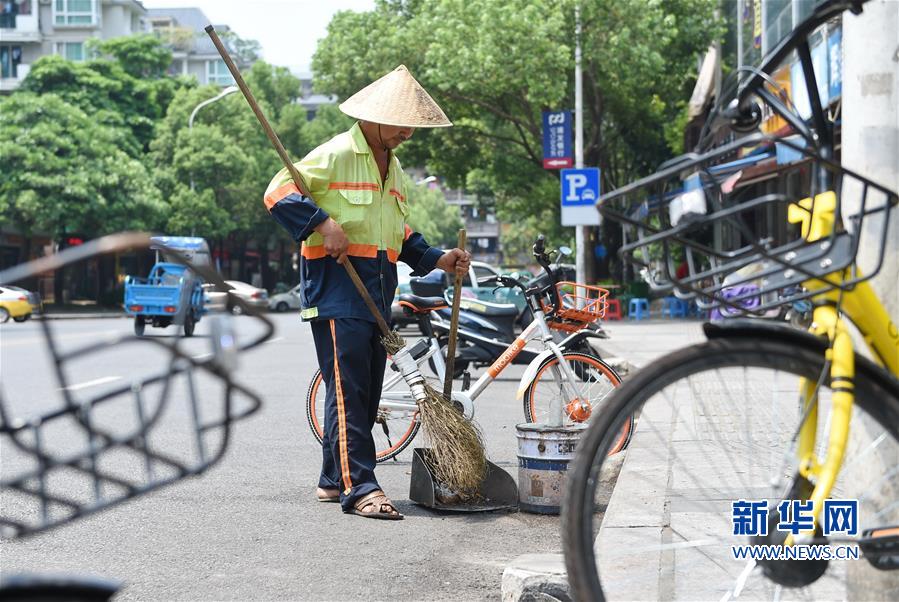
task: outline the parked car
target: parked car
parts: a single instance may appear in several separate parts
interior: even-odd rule
[[[280,312],[285,312],[292,309],[298,309],[301,307],[300,296],[300,291],[301,285],[297,285],[289,290],[270,297],[268,306],[270,310]]]
[[[30,305],[33,313],[41,313],[42,309],[42,300],[40,294],[36,292],[27,290],[23,288],[15,286],[5,286],[5,288],[21,293],[25,294]]]
[[[206,312],[222,312],[226,310],[227,297],[227,293],[222,291],[216,290],[216,285],[212,283],[205,283],[202,285],[204,296],[204,308]]]
[[[232,292],[252,307],[258,309],[266,308],[268,305],[268,294],[266,290],[240,281],[226,280],[225,282],[233,288]],[[243,313],[243,309],[239,305],[235,305],[231,311],[236,315]]]
[[[32,309],[26,294],[10,287],[0,287],[0,323],[6,323],[11,317],[17,322],[22,322],[31,317]]]
[[[480,280],[500,275],[500,271],[486,262],[473,261],[468,273],[463,279],[462,297],[497,303],[508,303],[515,304],[520,311],[527,305],[519,289],[502,288],[498,289],[495,284],[482,284]],[[453,276],[445,274],[442,270],[434,270],[429,274],[416,280],[415,289],[420,296],[442,296],[446,288],[453,286]]]

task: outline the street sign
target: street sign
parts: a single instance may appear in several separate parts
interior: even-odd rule
[[[570,111],[543,111],[543,165],[545,169],[558,169],[573,167],[572,138],[572,115]]]
[[[595,206],[600,194],[600,168],[584,168],[580,169],[561,169],[561,214],[563,226],[590,225],[600,225],[600,216]]]

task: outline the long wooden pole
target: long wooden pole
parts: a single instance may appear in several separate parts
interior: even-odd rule
[[[266,134],[301,193],[305,196],[309,196],[301,175],[290,159],[289,155],[268,121],[218,35],[213,26],[209,25],[205,29],[233,77],[235,81],[263,128]],[[380,311],[375,304],[350,261],[348,256],[343,264],[359,294],[374,317],[384,337],[390,336],[390,330]]]
[[[451,400],[455,355],[457,343],[458,325],[460,306],[463,275],[456,269],[454,284],[451,318],[447,348],[446,369],[443,393],[445,399]],[[464,251],[467,243],[465,229],[460,229],[458,235],[458,248]]]

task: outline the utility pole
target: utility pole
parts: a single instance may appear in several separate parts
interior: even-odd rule
[[[894,191],[899,189],[899,47],[896,33],[899,29],[899,7],[891,0],[875,0],[865,4],[859,17],[844,11],[842,22],[843,58],[841,78],[842,84],[842,165]],[[880,273],[870,282],[889,313],[895,317],[899,309],[899,211],[892,210],[888,233],[884,242],[886,249],[881,249],[879,237],[885,214],[873,214],[865,218],[858,258],[861,271],[875,261],[879,253],[884,253],[884,262]],[[896,581],[890,581],[888,572],[866,571],[860,566],[847,566],[847,582],[846,595],[849,599],[872,599],[883,595]],[[888,450],[874,449],[859,470],[859,478],[875,483],[896,466],[896,455]],[[874,488],[870,496],[870,508],[885,508],[892,500],[888,488]],[[859,194],[846,194],[843,198],[843,216],[860,211]],[[873,421],[858,424],[859,429],[874,428]],[[835,50],[831,60],[838,67],[839,53]],[[882,200],[868,200],[875,205]]]
[[[583,94],[581,56],[581,28],[579,4],[575,3],[575,10],[575,110],[575,167],[581,170],[584,166],[583,114]],[[577,225],[576,230],[575,250],[576,264],[576,279],[578,283],[586,284],[587,238],[587,226]]]

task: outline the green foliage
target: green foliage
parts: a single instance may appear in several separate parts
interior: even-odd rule
[[[99,123],[84,111],[54,94],[17,93],[0,100],[0,111],[4,116],[0,129],[0,171],[5,175],[0,182],[0,214],[25,232],[46,231],[58,238],[67,233],[79,233],[90,236],[130,229],[155,229],[161,224],[165,206],[145,167],[121,149],[127,134],[124,130]]]
[[[479,187],[490,190],[501,218],[522,232],[521,241],[533,238],[539,227],[558,231],[558,174],[542,169],[541,111],[573,107],[574,0],[446,0],[427,2],[408,0],[381,0],[370,13],[336,13],[313,59],[316,89],[344,98],[403,62],[442,107],[456,126],[445,130],[420,131],[402,148],[405,163],[422,165],[446,178],[452,186],[465,184],[474,170]],[[599,0],[580,2],[584,83],[585,164],[602,167],[604,190],[645,174],[671,155],[666,138],[682,111],[679,101],[688,98],[695,75],[695,60],[722,30],[713,17],[716,0],[646,0],[639,2]]]
[[[136,78],[150,78],[157,79],[164,76],[172,60],[172,52],[163,46],[158,38],[152,34],[140,34],[119,37],[103,41],[95,39],[89,40],[87,49],[89,54],[96,52],[113,57],[120,65],[126,73]]]
[[[261,198],[271,178],[282,167],[279,158],[241,95],[233,94],[206,106],[196,113],[193,128],[188,128],[189,116],[200,103],[217,95],[221,90],[214,86],[179,89],[168,108],[166,116],[157,126],[157,135],[151,146],[151,160],[154,165],[157,185],[172,205],[167,227],[205,237],[235,235],[244,239],[254,238],[261,247],[285,236],[265,209]],[[299,81],[285,69],[258,62],[244,75],[267,118],[274,124],[287,148],[297,159],[309,150],[303,140],[305,113],[291,102],[299,92]]]
[[[664,125],[664,135],[668,147],[674,155],[679,155],[684,153],[684,133],[689,120],[689,110],[686,101],[680,101],[676,104],[678,111],[670,122]]]
[[[344,114],[334,105],[324,105],[319,107],[313,120],[305,123],[302,130],[301,142],[307,152],[326,142],[338,134],[347,130],[353,125],[354,120]]]
[[[249,40],[240,38],[237,33],[231,30],[227,30],[218,32],[219,36],[228,48],[233,60],[241,67],[252,64],[260,60],[261,44],[255,40]]]
[[[448,248],[455,247],[458,240],[458,231],[463,225],[458,208],[447,203],[444,196],[440,191],[430,189],[426,186],[413,184],[407,177],[407,187],[410,212],[407,221],[410,227],[421,234],[432,246]]]
[[[224,236],[233,228],[233,224],[227,211],[216,203],[214,191],[210,189],[205,189],[199,192],[192,191],[188,188],[179,185],[169,199],[170,211],[165,230],[169,235],[197,235],[201,233],[206,237]]]
[[[145,153],[153,137],[155,124],[165,113],[178,87],[195,85],[191,81],[165,77],[161,60],[172,55],[152,36],[127,36],[93,44],[94,48],[114,58],[101,58],[83,62],[73,62],[54,55],[44,56],[36,61],[21,86],[21,91],[39,94],[54,94],[89,114],[100,123],[114,127],[127,127],[131,132],[131,137],[122,140],[124,150],[135,157]]]

